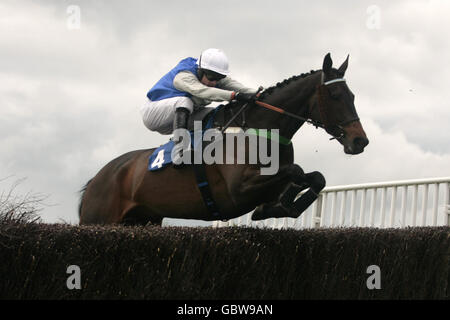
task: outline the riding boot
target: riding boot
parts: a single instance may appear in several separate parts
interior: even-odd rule
[[[176,108],[173,126],[173,140],[175,144],[174,147],[172,160],[174,168],[179,169],[183,167],[184,163],[182,162],[183,152],[184,152],[182,140],[182,135],[178,129],[182,129],[187,130],[188,118],[190,113],[188,109],[181,107]]]

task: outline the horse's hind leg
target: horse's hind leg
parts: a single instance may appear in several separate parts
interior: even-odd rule
[[[275,218],[288,217],[297,218],[317,199],[320,192],[325,186],[325,179],[320,172],[315,171],[310,173],[296,175],[292,176],[292,183],[281,193],[279,200],[274,202],[260,205],[254,212],[252,216],[252,220],[261,220],[269,218]],[[299,193],[308,188],[310,189],[295,201],[295,198]]]

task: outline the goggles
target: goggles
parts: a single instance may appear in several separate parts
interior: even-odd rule
[[[216,72],[209,70],[205,70],[204,68],[203,73],[209,81],[218,81],[226,77],[226,75],[223,75]]]

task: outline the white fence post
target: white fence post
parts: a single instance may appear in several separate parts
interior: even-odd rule
[[[447,181],[447,183],[445,183],[445,198],[444,207],[445,213],[444,217],[445,221],[444,220],[445,225],[450,226],[450,185]]]
[[[401,222],[402,226],[406,225],[406,207],[407,189],[409,187],[405,186],[402,186],[402,191],[401,206],[400,210],[401,216]]]
[[[304,213],[290,226],[290,218],[274,219],[256,224],[275,228],[286,227],[305,228],[330,227],[388,227],[425,226],[450,225],[450,177],[409,180],[327,187],[323,189],[318,198],[313,204],[311,209]],[[255,225],[250,219],[250,214],[247,219],[237,218],[224,223],[214,221],[213,226],[246,225]],[[397,200],[399,191],[401,194],[399,203]],[[381,197],[376,196],[381,188]],[[388,213],[386,207],[390,204]],[[341,201],[337,210],[338,201]],[[349,197],[350,204],[347,203]],[[311,213],[311,217],[307,216]]]

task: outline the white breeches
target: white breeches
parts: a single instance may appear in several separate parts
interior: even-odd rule
[[[187,97],[182,96],[180,97],[175,97],[161,100],[157,101],[152,101],[147,98],[141,107],[140,111],[142,116],[143,121],[146,127],[152,131],[156,131],[162,134],[171,134],[173,130],[173,124],[175,112],[176,108],[182,107],[188,109],[192,113],[194,109],[194,104],[192,100]]]

